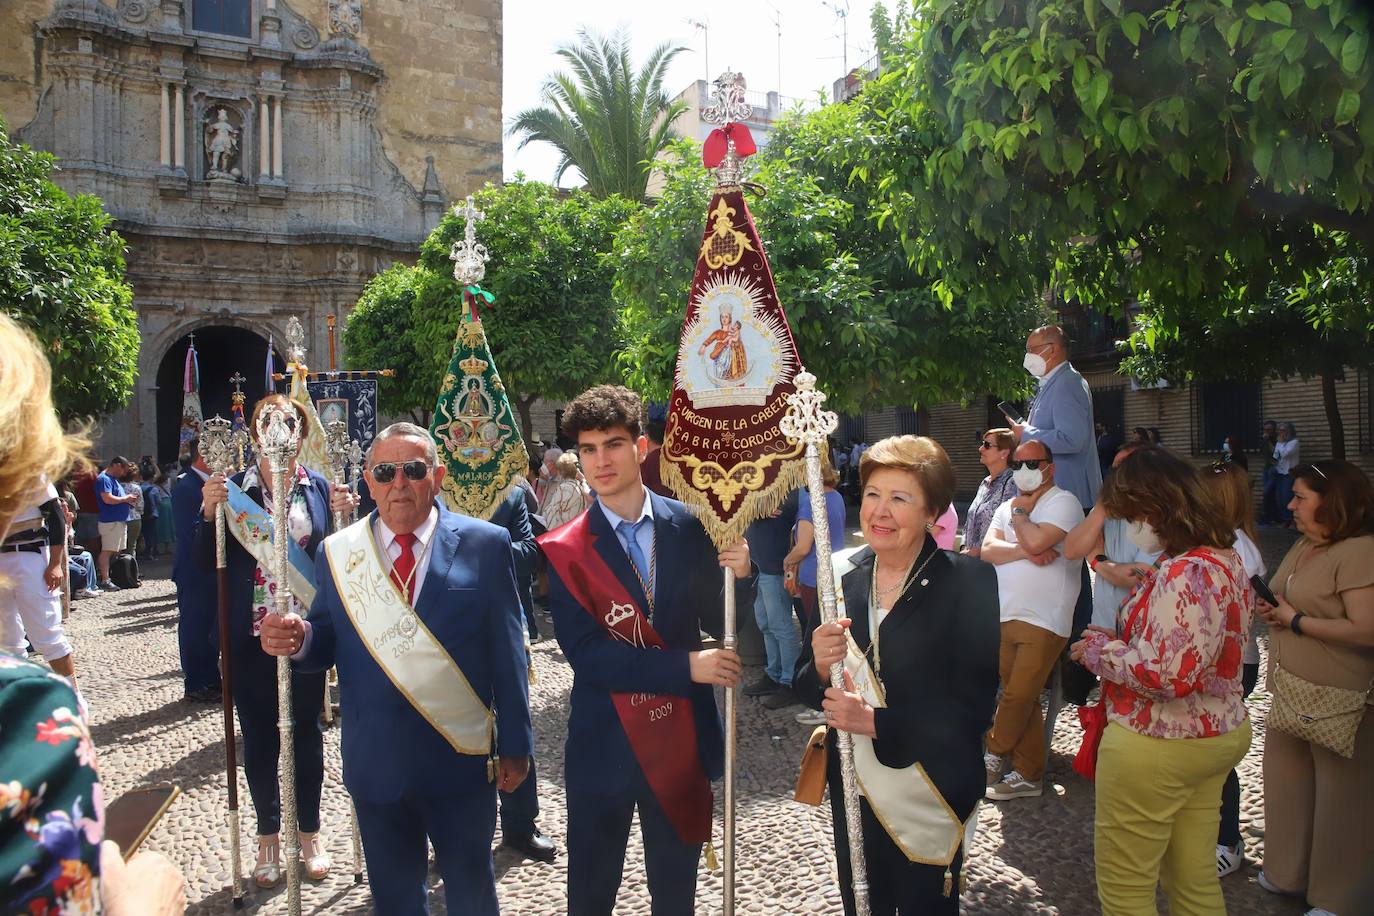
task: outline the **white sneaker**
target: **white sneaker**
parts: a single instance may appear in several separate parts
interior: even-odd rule
[[[995,785],[1001,778],[1004,764],[1003,758],[990,752],[985,752],[984,756],[986,776],[986,785],[989,786]]]
[[[1219,843],[1216,848],[1218,878],[1223,878],[1239,870],[1244,863],[1243,844],[1238,844],[1234,847],[1228,847]]]
[[[1305,912],[1305,916],[1336,916],[1336,914],[1324,908],[1314,907]]]
[[[794,715],[795,721],[800,724],[810,726],[825,725],[828,721],[825,716],[824,712],[820,710],[806,709]]]
[[[1025,779],[1020,773],[1013,769],[1000,781],[986,789],[985,798],[996,801],[1025,797],[1037,797],[1042,795],[1043,789],[1042,782]]]

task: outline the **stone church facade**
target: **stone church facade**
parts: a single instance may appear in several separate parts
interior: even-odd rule
[[[227,412],[230,374],[240,372],[251,400],[261,393],[269,337],[283,352],[287,319],[295,314],[308,329],[312,368],[327,365],[326,317],[345,318],[369,278],[393,262],[411,260],[450,202],[501,176],[502,0],[117,0],[6,0],[0,16],[0,109],[16,139],[58,156],[56,181],[67,190],[100,196],[128,245],[127,261],[142,337],[139,378],[129,407],[103,424],[100,452],[172,457],[180,411],[182,366],[191,332],[196,335],[206,413]]]

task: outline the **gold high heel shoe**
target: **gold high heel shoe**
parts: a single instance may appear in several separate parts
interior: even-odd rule
[[[253,880],[258,887],[269,888],[276,886],[281,880],[282,876],[280,865],[280,848],[278,834],[266,836],[259,836],[257,862],[252,874]]]
[[[332,861],[329,855],[325,850],[325,845],[318,832],[308,833],[298,831],[298,838],[301,845],[300,859],[307,877],[315,881],[320,881],[327,877],[332,867]]]

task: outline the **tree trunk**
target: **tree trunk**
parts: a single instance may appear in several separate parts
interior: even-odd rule
[[[532,420],[530,410],[531,406],[538,396],[534,395],[525,398],[513,398],[520,422],[522,435],[527,444],[532,441]]]
[[[425,428],[429,428],[432,411],[419,408],[412,408],[409,412],[411,422]]]
[[[1333,370],[1321,374],[1321,385],[1323,400],[1330,435],[1332,459],[1340,461],[1346,460],[1346,451],[1343,421],[1340,413],[1336,390],[1336,375]]]

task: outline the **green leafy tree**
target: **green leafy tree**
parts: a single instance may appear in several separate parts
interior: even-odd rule
[[[841,173],[824,169],[824,149],[856,128],[854,113],[848,106],[830,106],[781,123],[756,159],[752,179],[767,191],[750,202],[803,363],[817,375],[831,407],[853,413],[878,406],[964,399],[991,390],[1011,392],[1024,386],[1019,354],[1027,329],[1037,324],[1038,309],[1011,303],[977,316],[962,308],[943,306],[908,264],[892,230],[875,230],[869,215],[866,190],[850,188]],[[683,141],[665,163],[665,191],[654,207],[641,211],[617,237],[615,289],[625,342],[619,358],[629,384],[657,399],[669,394],[681,328],[712,185],[695,144]]]
[[[551,75],[541,92],[543,104],[516,114],[509,133],[521,137],[519,148],[536,141],[548,142],[562,154],[552,182],[558,183],[569,168],[576,168],[585,177],[587,190],[599,197],[617,195],[635,201],[644,201],[652,160],[674,137],[671,124],[688,107],[685,101],[670,102],[662,84],[669,64],[684,48],[661,44],[652,51],[644,65],[636,72],[631,59],[629,34],[623,31],[608,39],[580,29],[577,43],[561,46],[556,53],[568,64],[572,72]]]
[[[612,269],[606,258],[615,234],[638,206],[620,197],[599,198],[585,192],[562,192],[548,185],[518,179],[500,188],[489,185],[473,197],[475,205],[487,214],[478,227],[478,238],[491,254],[483,286],[497,297],[493,309],[482,308],[482,318],[496,364],[528,438],[531,434],[530,407],[536,398],[569,399],[590,385],[610,379],[615,346],[615,307],[611,298]],[[395,366],[398,378],[383,381],[379,393],[383,411],[409,414],[419,422],[428,422],[446,368],[463,307],[448,252],[464,231],[463,217],[450,212],[424,243],[417,265],[394,267],[372,279],[344,328],[345,361],[349,366]]]
[[[112,221],[97,198],[87,195],[70,196],[50,180],[55,159],[12,140],[0,119],[0,308],[31,329],[46,348],[53,370],[55,403],[64,420],[107,415],[128,403],[136,373],[140,341],[131,289],[124,279],[123,240],[109,228]]]
[[[1322,287],[1309,286],[1345,254],[1366,264],[1374,238],[1374,72],[1368,12],[1350,0],[1171,0],[1050,0],[1031,4],[994,0],[925,0],[919,3],[886,74],[866,91],[864,130],[832,155],[853,162],[855,178],[876,182],[880,219],[896,225],[909,256],[947,301],[962,296],[976,303],[1032,295],[1048,287],[1102,311],[1137,303],[1143,312],[1133,343],[1137,351],[1171,346],[1173,371],[1207,373],[1210,354],[1187,335],[1219,340],[1294,321],[1273,312],[1304,302],[1297,319],[1318,331],[1343,325],[1323,321]],[[1285,371],[1304,372],[1305,357],[1279,357]],[[1370,299],[1367,273],[1361,298]]]

